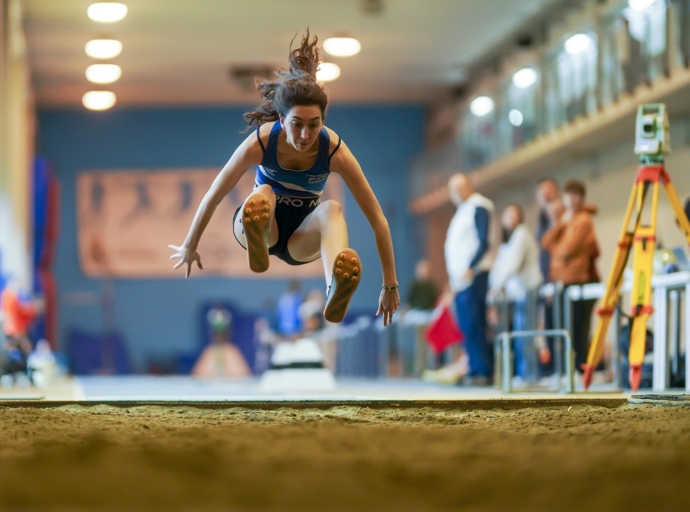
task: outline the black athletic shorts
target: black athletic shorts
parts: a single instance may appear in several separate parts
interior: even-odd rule
[[[275,256],[291,265],[301,265],[311,262],[301,262],[293,259],[288,250],[288,241],[292,235],[299,227],[307,216],[320,204],[320,198],[293,198],[276,194],[276,204],[275,217],[278,229],[278,239],[276,243],[269,248],[269,254]],[[234,225],[238,214],[242,207],[240,206],[236,211],[233,218],[233,235],[234,233]],[[239,244],[246,249],[239,239],[235,236]]]

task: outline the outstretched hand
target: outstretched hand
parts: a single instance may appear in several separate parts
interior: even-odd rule
[[[179,246],[169,245],[168,247],[177,252],[169,257],[170,259],[181,258],[174,267],[174,270],[186,263],[187,264],[185,276],[187,279],[190,275],[192,263],[196,261],[198,268],[204,270],[201,262],[199,253],[195,250],[191,250],[184,246]]]
[[[393,316],[400,304],[400,299],[398,289],[390,291],[382,290],[379,299],[379,305],[376,315],[377,317],[383,312],[383,320],[384,326],[391,324]]]

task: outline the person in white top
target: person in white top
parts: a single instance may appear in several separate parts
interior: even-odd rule
[[[517,205],[511,204],[504,208],[501,215],[502,243],[499,248],[489,277],[490,295],[495,295],[502,290],[508,299],[520,301],[524,300],[528,292],[536,289],[543,283],[539,265],[539,248],[534,238],[525,225],[523,210]]]
[[[527,293],[537,290],[542,281],[539,263],[539,248],[534,238],[524,224],[524,215],[522,209],[517,205],[512,204],[504,208],[501,215],[502,243],[498,250],[495,261],[489,276],[489,302],[502,292],[512,305],[512,330],[528,330],[527,307]],[[515,343],[515,357],[516,375],[524,379],[536,378],[536,358],[530,358],[528,348],[532,340],[528,338],[516,338]]]
[[[475,191],[467,176],[458,173],[449,180],[449,194],[457,209],[449,227],[445,244],[445,258],[451,289],[455,295],[454,302],[459,326],[465,336],[465,348],[469,357],[469,376],[472,384],[490,384],[493,368],[493,350],[487,340],[486,300],[488,284],[488,273],[492,264],[489,239],[494,211],[493,202]]]

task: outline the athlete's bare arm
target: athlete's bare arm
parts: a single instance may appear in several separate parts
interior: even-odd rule
[[[357,160],[343,141],[339,150],[334,154],[330,164],[331,171],[339,174],[352,193],[357,203],[367,218],[374,232],[383,273],[383,284],[389,286],[397,284],[393,246],[389,226],[378,201],[371,188]],[[392,292],[382,292],[377,315],[384,312],[384,323],[389,323],[400,302],[398,290]]]
[[[200,239],[206,227],[210,221],[217,206],[222,200],[237,184],[250,167],[260,164],[263,157],[263,153],[255,132],[252,132],[235,151],[218,175],[200,203],[187,236],[182,246],[169,245],[176,253],[172,255],[171,259],[180,258],[174,268],[176,269],[186,263],[186,278],[190,275],[192,265],[195,260],[199,268],[203,269],[197,249]],[[264,135],[265,124],[260,130],[260,134]]]

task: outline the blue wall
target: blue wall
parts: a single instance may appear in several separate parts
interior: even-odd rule
[[[243,107],[213,108],[140,109],[117,109],[100,113],[81,110],[42,110],[39,115],[39,152],[51,162],[61,185],[61,221],[55,268],[60,300],[59,322],[62,341],[69,328],[77,327],[100,332],[103,325],[100,304],[77,299],[102,293],[103,280],[85,278],[78,265],[76,230],[75,185],[78,172],[91,169],[128,169],[213,166],[220,169],[246,135],[241,134]],[[275,298],[287,287],[284,280],[241,280],[213,277],[194,279],[120,279],[113,282],[115,325],[123,332],[136,368],[144,372],[150,361],[193,349],[199,345],[199,311],[202,303],[212,300],[233,300],[248,310],[259,310],[267,298]],[[420,106],[332,106],[326,124],[342,136],[360,162],[388,218],[394,241],[399,278],[404,291],[422,249],[409,235],[410,218],[407,213],[408,187],[407,175],[410,158],[422,149],[424,130],[424,109]],[[381,274],[373,235],[364,216],[348,193],[345,206],[351,244],[365,260],[366,276],[353,300],[352,309],[375,311],[381,283]],[[305,281],[305,288],[324,287],[323,280]]]

